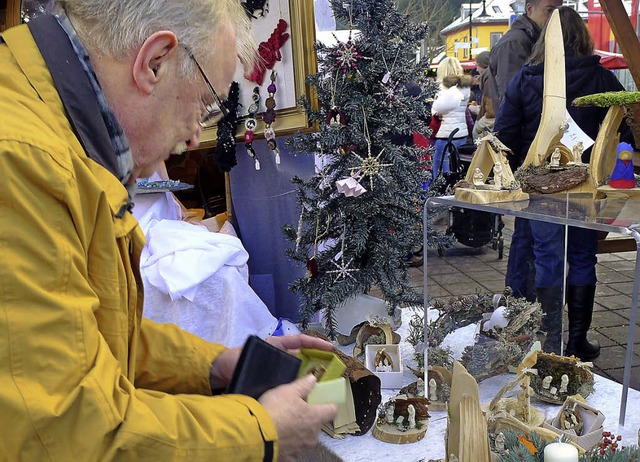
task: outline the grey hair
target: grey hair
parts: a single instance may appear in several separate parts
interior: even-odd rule
[[[221,25],[230,25],[235,34],[239,58],[246,65],[253,63],[257,54],[249,19],[238,0],[119,0],[106,2],[102,0],[56,0],[55,5],[67,14],[80,38],[88,47],[93,48],[113,59],[121,59],[139,48],[149,36],[158,31],[169,30],[176,34],[180,43],[201,60],[210,53],[211,38],[215,37]],[[193,75],[195,68],[187,54],[183,53],[180,70],[183,75]]]

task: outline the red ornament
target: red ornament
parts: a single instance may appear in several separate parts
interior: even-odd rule
[[[318,271],[318,267],[317,260],[313,256],[311,259],[307,260],[307,263],[308,277],[312,279],[318,276],[319,272]]]
[[[338,42],[338,48],[330,54],[337,59],[334,66],[337,68],[342,68],[346,73],[350,70],[357,70],[357,64],[359,60],[364,59],[364,56],[359,53],[359,46],[353,43],[351,37],[351,32],[347,41],[347,42]]]
[[[273,69],[276,62],[282,60],[280,49],[284,43],[288,40],[289,34],[285,32],[288,26],[287,22],[281,18],[278,23],[274,31],[268,40],[261,43],[258,48],[259,59],[255,63],[253,71],[250,74],[243,76],[248,80],[256,83],[261,86],[267,69]]]

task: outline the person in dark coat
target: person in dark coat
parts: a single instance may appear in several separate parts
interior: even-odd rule
[[[493,107],[497,112],[502,100],[508,84],[512,78],[527,62],[543,28],[553,10],[562,5],[562,0],[525,0],[525,12],[517,17],[507,32],[491,50],[484,88],[484,93],[489,95]],[[530,228],[522,218],[515,218],[514,229],[507,270],[507,277],[508,285],[512,287],[515,296],[524,296],[531,301],[535,300],[534,285],[531,281],[535,278],[532,250],[528,247],[519,247],[514,244],[521,238],[522,242],[531,242]],[[492,126],[485,118],[484,121],[490,130]],[[478,129],[478,134],[482,128],[482,124]],[[520,264],[526,260],[526,265]]]
[[[516,18],[507,32],[491,50],[489,60],[489,87],[494,107],[498,108],[503,98],[507,86],[511,79],[523,66],[527,61],[534,45],[540,36],[540,32],[546,23],[552,11],[562,5],[562,0],[525,0],[525,12]]]
[[[625,90],[616,77],[599,63],[600,58],[594,55],[594,46],[586,25],[577,12],[569,7],[561,7],[559,11],[565,46],[566,102],[569,113],[578,126],[594,140],[608,109],[596,107],[575,107],[570,104],[577,97],[601,92]],[[498,110],[495,127],[498,138],[513,151],[514,155],[510,162],[514,170],[522,164],[535,137],[541,118],[543,99],[544,61],[544,31],[531,54],[530,63],[517,73],[508,86],[502,103]],[[569,267],[567,286],[567,298],[569,318],[569,339],[566,351],[567,355],[575,354],[584,360],[597,357],[600,349],[598,343],[587,341],[587,333],[591,322],[596,284],[596,265],[597,231],[571,227],[569,231],[567,256]],[[546,315],[542,325],[547,337],[544,350],[558,353],[560,349],[562,318],[562,287],[564,267],[564,226],[525,219],[530,228],[533,242],[515,244],[533,248],[536,273],[535,280],[536,294]],[[632,141],[632,136],[625,123],[621,131],[621,139]],[[582,162],[589,162],[591,148],[583,153]]]

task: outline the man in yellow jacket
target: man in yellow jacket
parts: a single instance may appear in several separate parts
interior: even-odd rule
[[[197,147],[202,122],[218,109],[218,91],[229,88],[237,56],[251,60],[251,41],[246,18],[237,0],[118,0],[60,0],[57,17],[46,15],[4,32],[0,44],[0,435],[0,461],[75,461],[292,460],[316,443],[321,424],[335,417],[335,405],[312,406],[303,401],[315,382],[311,376],[266,392],[258,401],[243,395],[212,396],[214,389],[225,388],[240,352],[211,344],[173,326],[159,325],[143,318],[138,261],[144,238],[133,216],[127,188],[174,152]],[[326,343],[302,335],[273,340],[280,348],[327,347]]]

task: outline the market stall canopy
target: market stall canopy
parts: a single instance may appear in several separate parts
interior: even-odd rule
[[[600,63],[606,68],[612,70],[629,68],[626,60],[622,54],[608,52],[601,50],[595,50],[596,54],[601,57]],[[474,70],[477,66],[475,60],[459,62],[464,70]],[[438,62],[432,62],[429,68],[436,69],[438,66]]]

